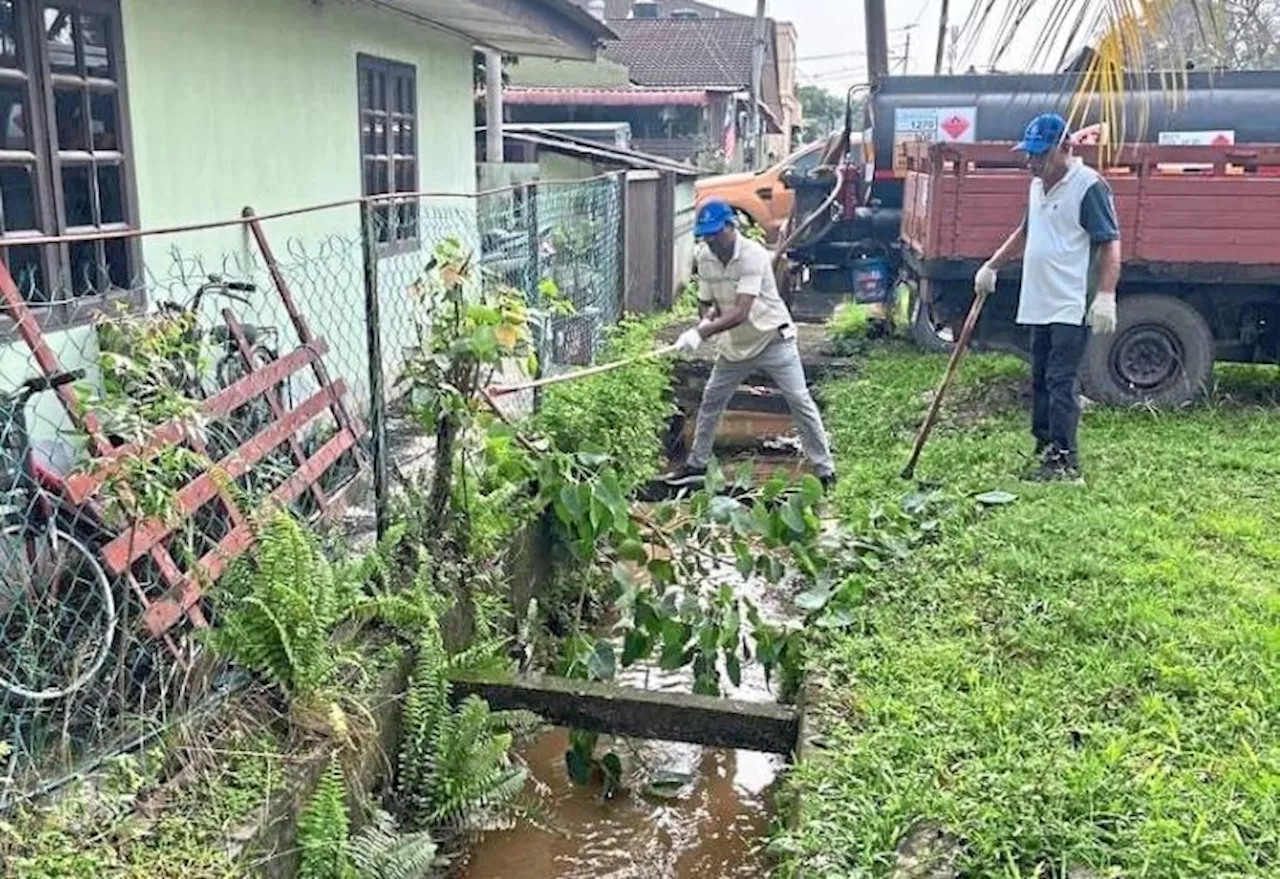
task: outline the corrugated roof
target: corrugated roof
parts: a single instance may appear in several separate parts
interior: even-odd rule
[[[750,18],[748,16],[695,0],[660,0],[660,17],[669,17],[673,11],[690,10],[697,12],[704,18]],[[632,0],[606,0],[605,15],[607,20],[624,20],[631,17]],[[587,8],[590,0],[572,0],[579,6]]]
[[[729,87],[744,90],[750,87],[754,22],[750,18],[688,20],[630,20],[609,22],[619,39],[605,43],[602,53],[607,59],[627,65],[632,81],[643,86],[678,86]],[[781,106],[773,41],[767,38],[761,97],[764,104],[780,116]]]
[[[553,106],[568,105],[619,106],[660,106],[667,105],[704,106],[709,103],[708,90],[696,88],[649,88],[639,87],[617,88],[582,87],[508,87],[503,90],[503,99],[507,104]]]
[[[675,20],[661,19],[617,21],[612,26],[620,39],[606,42],[603,53],[609,59],[629,66],[633,81],[640,85],[667,86],[715,85],[743,88],[750,84],[754,22],[748,19],[721,19]]]
[[[635,168],[671,171],[681,176],[696,177],[702,173],[699,169],[684,165],[665,158],[594,141],[590,141],[532,126],[520,126],[518,130],[504,129],[504,137],[510,140],[521,141],[565,153],[596,158]],[[485,132],[484,127],[476,128],[478,137]]]

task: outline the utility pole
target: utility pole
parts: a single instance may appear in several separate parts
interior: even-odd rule
[[[486,49],[484,54],[486,71],[486,158],[489,163],[500,164],[504,161],[502,55],[493,49]]]
[[[748,170],[756,170],[760,153],[761,128],[760,102],[762,95],[762,81],[766,50],[766,0],[757,0],[752,51],[752,63],[750,88],[749,129],[746,141],[745,162]]]
[[[902,71],[904,76],[909,74],[909,66],[911,47],[911,30],[913,26],[909,26],[906,31]]]
[[[867,61],[869,77],[873,84],[880,79],[889,76],[889,56],[885,0],[864,0],[864,8],[867,39]]]
[[[949,0],[942,0],[939,27],[938,31],[934,75],[942,74],[945,53],[949,31]]]

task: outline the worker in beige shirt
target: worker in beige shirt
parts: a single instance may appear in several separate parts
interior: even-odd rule
[[[821,416],[808,388],[791,317],[778,291],[769,250],[737,231],[733,209],[724,201],[712,200],[702,205],[697,214],[695,234],[701,241],[696,258],[700,295],[700,325],[681,334],[676,347],[689,354],[697,350],[705,339],[717,338],[718,355],[700,404],[692,449],[685,464],[665,478],[670,485],[684,485],[698,482],[705,476],[720,419],[735,391],[753,371],[769,374],[784,395],[797,428],[805,454],[825,488],[834,485],[835,470]]]

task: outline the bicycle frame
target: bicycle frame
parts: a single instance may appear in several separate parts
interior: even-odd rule
[[[0,424],[7,425],[0,433],[0,472],[5,474],[6,483],[0,493],[0,521],[8,523],[25,521],[42,527],[56,522],[77,536],[96,539],[104,533],[104,523],[91,507],[74,505],[69,501],[64,475],[42,461],[31,444],[26,419],[26,404],[37,392],[20,392],[13,394],[0,394]],[[14,502],[18,498],[25,502],[20,505]]]

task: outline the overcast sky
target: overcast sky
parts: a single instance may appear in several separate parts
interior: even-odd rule
[[[865,48],[863,3],[858,0],[767,0],[767,13],[772,19],[792,21],[798,31],[799,83],[823,85],[834,92],[842,92],[854,83],[865,82]],[[910,52],[906,59],[911,73],[933,73],[941,4],[940,0],[887,0],[891,69],[901,72],[910,39]],[[1037,28],[1029,24],[1010,54],[1000,62],[1003,68],[1017,67],[1026,61],[1027,53],[1016,51],[1034,43]],[[956,61],[958,73],[972,63],[981,68],[987,66],[994,39],[989,32],[972,56],[960,56]],[[952,24],[963,24],[976,0],[952,0],[950,15]],[[756,0],[708,0],[716,5],[749,14],[754,12]],[[968,40],[961,39],[962,49]]]

